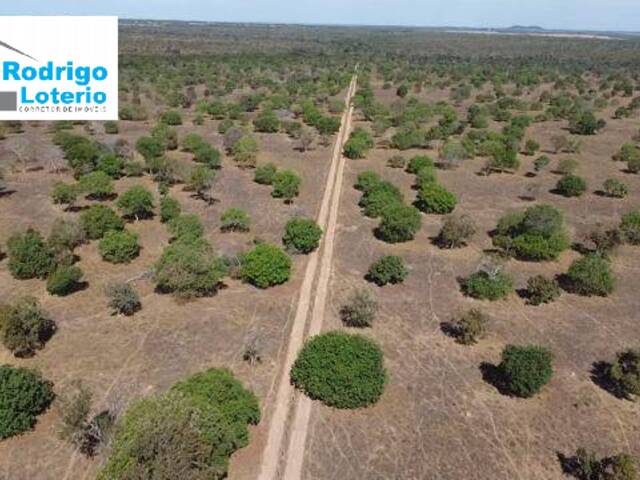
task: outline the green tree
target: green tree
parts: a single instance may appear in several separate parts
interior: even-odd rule
[[[39,415],[46,411],[54,398],[53,384],[45,379],[36,371],[4,365],[0,369],[0,439],[5,439],[32,429],[36,423]]]
[[[78,189],[76,185],[72,185],[61,182],[56,182],[51,193],[51,197],[54,203],[55,204],[59,204],[66,205],[66,209],[72,208],[75,203],[77,199],[78,193]]]
[[[292,261],[281,249],[273,245],[263,244],[259,244],[242,257],[242,263],[241,276],[247,282],[259,288],[265,288],[284,283],[289,279],[291,273]]]
[[[607,296],[613,292],[615,284],[615,278],[611,270],[609,261],[598,255],[590,254],[573,262],[567,273],[567,277],[570,282],[572,290],[582,295],[589,296]]]
[[[187,238],[178,239],[167,246],[154,267],[154,277],[158,290],[165,293],[171,293],[182,298],[189,298],[205,296],[216,292],[227,271],[221,259],[215,255],[211,246],[207,241],[201,238]]]
[[[379,225],[374,232],[378,238],[389,243],[397,243],[409,241],[413,239],[421,226],[421,219],[419,211],[416,208],[396,202],[383,210],[382,217]]]
[[[80,215],[80,223],[86,234],[87,238],[94,240],[102,238],[107,231],[114,230],[120,230],[124,229],[124,222],[112,209],[104,205],[94,205]]]
[[[233,231],[242,232],[246,232],[250,230],[251,220],[247,212],[238,208],[230,208],[221,213],[221,225],[220,227],[223,232]]]
[[[519,397],[530,398],[539,392],[543,386],[549,382],[553,374],[553,355],[547,350],[538,346],[519,346],[509,345],[502,351],[502,360],[499,366],[500,371],[504,376],[505,381],[510,393]]]
[[[389,284],[396,284],[401,283],[405,280],[409,273],[401,257],[392,255],[387,255],[380,258],[371,265],[366,276],[367,280],[371,281],[379,286],[383,286]]]
[[[166,223],[172,220],[177,217],[181,214],[181,208],[180,204],[176,199],[166,196],[161,198],[160,205],[160,219],[162,223]]]
[[[256,168],[254,176],[254,181],[259,184],[266,185],[272,185],[274,177],[277,171],[276,165],[272,163],[268,163],[259,166]]]
[[[30,357],[38,350],[43,349],[46,343],[56,331],[56,324],[40,306],[36,298],[30,297],[20,297],[14,304],[0,306],[0,333],[3,345],[18,357]]]
[[[90,198],[100,200],[108,199],[114,192],[113,179],[107,174],[101,171],[95,171],[80,177],[78,185],[79,192],[80,191],[87,194]]]
[[[284,170],[276,173],[273,177],[272,186],[273,186],[272,195],[275,198],[283,198],[286,203],[291,203],[293,199],[299,195],[301,180],[299,176],[294,172],[290,170]]]
[[[72,265],[59,265],[52,272],[48,278],[46,287],[48,292],[53,295],[62,296],[68,295],[78,290],[81,286],[81,281],[84,275],[82,271],[79,267]]]
[[[426,183],[421,186],[417,196],[415,204],[417,208],[425,213],[442,214],[450,213],[454,210],[457,203],[457,198],[455,194],[447,190],[442,186],[436,183],[430,182],[432,183]]]
[[[376,343],[360,335],[353,335],[340,332],[330,332],[310,338],[306,343],[292,367],[290,375],[292,383],[312,399],[316,399],[329,406],[344,409],[352,409],[366,407],[376,403],[383,393],[387,377],[383,362],[383,354]]]
[[[154,203],[153,195],[144,187],[140,185],[137,185],[132,187],[122,194],[118,200],[117,205],[125,217],[139,219],[151,217],[153,215]]]
[[[99,243],[99,250],[103,260],[112,263],[128,263],[133,259],[139,255],[140,247],[137,234],[124,230],[120,231],[112,230],[106,233]]]
[[[29,229],[24,232],[15,234],[10,237],[7,243],[9,260],[8,265],[9,270],[14,278],[21,279],[44,278],[53,270],[55,265],[54,258],[54,253],[46,243],[39,232],[33,229]]]
[[[295,218],[288,221],[285,227],[285,232],[283,238],[283,243],[288,250],[304,254],[310,253],[318,247],[322,234],[321,228],[312,219]]]

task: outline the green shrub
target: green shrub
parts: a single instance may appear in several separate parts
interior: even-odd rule
[[[364,158],[370,149],[374,147],[374,142],[370,133],[359,127],[357,127],[352,131],[348,140],[344,146],[344,156],[350,159],[355,159]]]
[[[396,202],[389,205],[383,210],[381,220],[379,225],[374,232],[378,238],[389,243],[397,243],[409,241],[413,239],[421,226],[421,219],[419,211],[416,208]]]
[[[387,376],[383,363],[383,354],[377,344],[363,336],[336,332],[330,332],[312,338],[306,342],[291,370],[291,382],[311,398],[319,400],[328,406],[352,409],[366,407],[377,402],[383,392]]]
[[[575,173],[579,165],[575,159],[568,158],[570,159],[564,159],[559,161],[557,168],[557,172],[563,175],[571,175]]]
[[[387,162],[387,166],[391,167],[392,168],[405,168],[406,163],[406,159],[403,157],[399,155],[395,155],[391,157],[390,157]]]
[[[138,241],[138,235],[125,230],[117,231],[112,230],[106,233],[99,243],[99,250],[103,260],[113,263],[129,263],[131,260],[139,255],[140,247]]]
[[[62,296],[68,295],[78,290],[83,276],[82,270],[76,266],[59,265],[50,275],[47,281],[46,287],[48,292],[53,295]]]
[[[259,184],[268,185],[272,185],[274,177],[277,171],[276,165],[272,163],[268,163],[259,166],[256,168],[254,176],[254,181]]]
[[[393,284],[402,283],[408,275],[408,272],[401,257],[390,255],[382,257],[371,265],[366,276],[368,280],[380,286],[386,285],[390,283]]]
[[[117,121],[105,121],[104,124],[105,133],[108,134],[118,134],[119,132],[119,125]]]
[[[569,466],[570,474],[578,480],[636,480],[638,472],[636,462],[630,455],[624,454],[619,454],[609,457],[599,458],[593,453],[591,453],[582,448],[578,448],[575,457],[571,457]]]
[[[249,231],[251,222],[249,215],[244,210],[237,208],[229,208],[222,213],[221,218],[221,230],[224,232],[232,231],[245,232]]]
[[[620,229],[626,242],[632,245],[640,245],[640,211],[635,210],[623,215],[621,222]]]
[[[381,181],[380,177],[376,172],[370,171],[364,171],[359,174],[357,178],[356,184],[353,186],[357,189],[363,192],[367,192],[375,188]]]
[[[102,238],[107,231],[114,230],[124,230],[124,222],[112,209],[104,205],[94,205],[80,215],[80,223],[88,238],[93,240]]]
[[[381,216],[384,210],[392,204],[402,203],[404,198],[399,188],[387,181],[382,181],[373,185],[367,190],[365,190],[360,200],[359,204],[364,210],[364,214],[369,217],[374,218]]]
[[[196,239],[201,237],[204,233],[204,228],[199,216],[196,214],[181,214],[170,221],[168,225],[169,232],[172,234],[174,239]]]
[[[541,171],[550,164],[551,160],[548,156],[544,155],[543,155],[539,157],[534,161],[534,169],[537,173]]]
[[[272,184],[273,188],[272,195],[275,198],[283,198],[286,203],[290,203],[292,199],[298,196],[301,182],[300,177],[294,172],[290,170],[284,170],[275,173],[273,177]]]
[[[552,278],[548,278],[541,275],[537,275],[529,278],[527,282],[527,300],[530,305],[539,305],[545,303],[550,303],[556,300],[561,294],[560,286],[556,280]]]
[[[181,208],[180,204],[176,199],[166,196],[161,199],[160,204],[160,219],[163,224],[168,222],[181,215]]]
[[[172,243],[165,248],[160,258],[154,266],[154,277],[158,291],[165,293],[172,293],[178,297],[187,298],[206,296],[216,292],[227,270],[221,259],[215,256],[211,245],[202,238],[182,237]]]
[[[28,229],[23,233],[18,233],[11,236],[7,243],[9,260],[8,265],[9,270],[14,278],[21,279],[44,278],[52,271],[55,265],[54,258],[54,254],[50,247],[46,244],[39,232],[32,229]]]
[[[147,160],[161,157],[165,151],[165,146],[161,140],[151,137],[145,136],[138,139],[135,146],[136,150]]]
[[[113,154],[109,154],[101,156],[95,169],[102,172],[106,174],[110,177],[114,179],[120,178],[124,169],[125,165],[125,160],[122,158]]]
[[[295,218],[288,221],[285,227],[285,232],[283,238],[283,243],[288,250],[304,254],[310,253],[318,247],[322,234],[321,228],[312,219]]]
[[[524,152],[526,155],[533,156],[540,149],[540,145],[537,141],[532,139],[528,139],[525,144]]]
[[[53,384],[45,379],[37,372],[23,368],[14,367],[4,364],[0,369],[0,439],[5,439],[32,429],[36,423],[38,415],[47,410],[54,397]]]
[[[603,190],[606,196],[613,198],[623,198],[627,196],[628,192],[628,187],[624,183],[617,179],[613,178],[610,178],[604,181]]]
[[[91,198],[101,200],[109,198],[114,192],[113,180],[109,175],[102,171],[95,171],[79,177],[78,190],[85,193]]]
[[[463,290],[468,296],[479,299],[494,301],[504,298],[509,295],[513,288],[512,279],[502,271],[491,273],[482,270],[473,274],[466,279],[463,284]]]
[[[455,194],[450,192],[440,185],[433,182],[422,184],[418,193],[415,205],[418,209],[425,213],[442,214],[450,213],[454,210],[457,203],[457,198]]]
[[[2,342],[5,347],[19,357],[29,357],[42,348],[55,332],[56,324],[40,306],[37,300],[32,297],[21,297],[13,305],[0,306],[0,333],[2,337]]]
[[[270,110],[267,110],[260,113],[253,122],[255,131],[265,133],[275,133],[279,131],[280,127],[280,120],[274,112]]]
[[[488,322],[490,318],[479,309],[471,309],[455,321],[452,326],[452,333],[458,342],[464,345],[469,345],[476,344],[478,341],[486,336]]]
[[[173,386],[167,394],[138,401],[128,409],[117,430],[111,455],[102,471],[98,475],[98,480],[122,480],[140,477],[141,473],[157,475],[167,479],[220,480],[227,478],[229,456],[236,450],[248,444],[247,424],[256,424],[261,417],[257,398],[249,391],[226,369],[210,369],[196,374]]]
[[[640,156],[629,159],[627,162],[627,170],[631,173],[635,174],[640,173]]]
[[[610,378],[618,387],[619,391],[623,393],[628,398],[632,398],[636,396],[640,396],[640,350],[636,349],[630,349],[618,353],[616,361],[609,369],[608,374]]]
[[[76,185],[72,185],[61,182],[56,182],[51,193],[51,197],[54,204],[62,204],[66,205],[70,207],[76,202],[78,194],[78,189]]]
[[[204,143],[195,147],[194,152],[194,161],[205,165],[209,168],[214,169],[220,168],[221,164],[221,156],[220,151],[213,147],[207,143]]]
[[[437,178],[436,174],[435,169],[425,167],[419,170],[416,174],[414,185],[419,191],[424,185],[431,184],[437,183]]]
[[[511,394],[524,398],[530,398],[540,391],[542,387],[550,381],[553,373],[553,355],[547,350],[538,346],[519,346],[509,345],[502,351],[502,359],[499,368],[504,377],[508,389]]]
[[[568,271],[567,276],[572,290],[579,294],[587,296],[607,296],[612,293],[615,285],[615,279],[611,270],[609,262],[604,258],[598,255],[591,254],[584,257],[573,262]]]
[[[124,283],[116,283],[108,286],[105,293],[108,299],[108,307],[112,310],[112,314],[122,314],[128,316],[132,315],[141,308],[141,304],[139,296],[135,290],[130,284]]]
[[[357,289],[346,304],[340,310],[340,315],[342,320],[346,326],[360,328],[371,326],[379,309],[377,302],[369,291],[364,289]]]
[[[527,209],[523,212],[510,213],[502,217],[499,221],[493,239],[493,244],[497,247],[502,248],[506,253],[514,255],[521,260],[540,261],[557,259],[560,253],[569,248],[570,242],[566,230],[562,213],[554,207],[547,205],[537,205]]]
[[[259,288],[265,288],[284,283],[289,279],[291,273],[292,261],[281,249],[276,246],[265,244],[260,244],[242,257],[242,265],[241,276],[247,282]]]
[[[153,216],[154,202],[153,195],[144,187],[140,185],[132,187],[122,194],[118,200],[117,205],[125,217],[130,218],[134,218],[137,220]]]
[[[86,241],[86,235],[80,223],[74,220],[70,220],[59,218],[53,222],[47,241],[47,244],[57,257],[64,256],[72,253],[74,249],[82,244]]]
[[[572,134],[583,135],[593,135],[597,133],[597,131],[604,127],[606,123],[604,120],[598,120],[592,112],[588,111],[583,111],[581,112],[577,112],[570,120],[569,130]]]
[[[182,146],[183,150],[189,152],[193,153],[197,148],[207,143],[201,136],[195,133],[189,133],[184,136],[182,142]]]
[[[221,414],[227,425],[227,429],[224,447],[225,455],[230,455],[234,450],[247,446],[249,438],[248,424],[255,425],[259,423],[261,416],[258,400],[254,394],[248,390],[236,379],[231,371],[223,368],[212,368],[193,375],[173,386],[172,391],[180,393],[191,400],[200,411]],[[218,431],[213,430],[205,434],[213,439],[220,435]]]
[[[564,175],[557,183],[556,188],[557,192],[566,197],[578,197],[585,193],[587,186],[586,181],[582,178],[578,176],[574,175]]]
[[[255,167],[257,154],[259,150],[259,146],[257,141],[252,135],[244,135],[233,145],[232,152],[234,157],[241,167]]]
[[[443,248],[459,248],[467,245],[468,241],[476,234],[476,226],[470,216],[466,215],[449,215],[444,218],[442,226],[437,239],[437,243]]]
[[[109,458],[97,476],[97,480],[122,480],[153,477],[165,479],[182,478],[192,480],[208,479],[220,480],[226,477],[227,467],[226,457],[219,450],[218,442],[210,437],[209,433],[218,429],[221,438],[214,439],[224,442],[227,427],[221,415],[206,415],[197,408],[190,399],[176,393],[145,398],[134,403],[129,407],[121,420],[115,433]]]
[[[182,118],[179,112],[172,110],[163,113],[160,118],[160,122],[161,122],[167,125],[173,126],[182,125]]]
[[[426,168],[427,169],[434,169],[434,162],[430,157],[426,156],[415,156],[409,160],[406,171],[411,174],[419,174],[417,173]]]

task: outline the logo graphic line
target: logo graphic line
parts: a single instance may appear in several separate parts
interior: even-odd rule
[[[0,46],[4,47],[17,53],[35,61],[37,61],[36,59],[31,56],[8,44],[6,42],[0,41]]]

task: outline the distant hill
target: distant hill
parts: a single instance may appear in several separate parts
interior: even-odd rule
[[[504,29],[504,31],[513,32],[545,32],[545,29],[539,26],[528,26],[517,25]]]

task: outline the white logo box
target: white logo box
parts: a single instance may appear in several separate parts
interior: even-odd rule
[[[118,18],[114,16],[0,16],[0,120],[118,120]],[[93,73],[86,83],[85,78],[87,72]]]

